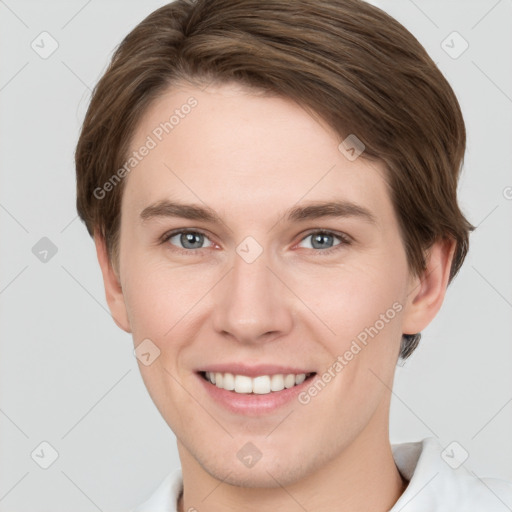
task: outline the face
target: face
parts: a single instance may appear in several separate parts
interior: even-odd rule
[[[133,333],[135,346],[145,347],[139,366],[150,395],[177,438],[180,456],[214,477],[236,485],[275,487],[297,481],[338,457],[359,439],[387,436],[389,396],[402,333],[406,331],[414,281],[410,275],[383,168],[360,157],[351,161],[338,149],[341,139],[290,100],[263,96],[237,86],[224,84],[201,89],[183,85],[162,95],[145,114],[132,140],[132,151],[138,151],[137,163],[124,178],[119,254],[120,301],[111,307],[121,326]]]

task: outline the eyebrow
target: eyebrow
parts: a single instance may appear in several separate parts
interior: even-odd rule
[[[306,204],[293,207],[286,211],[283,217],[289,222],[311,220],[327,217],[340,218],[354,217],[359,218],[371,224],[377,224],[376,218],[372,212],[364,207],[348,201],[342,200],[334,201],[314,201]],[[163,200],[145,208],[140,214],[141,220],[146,221],[153,218],[164,217],[176,217],[213,223],[224,223],[219,215],[212,209],[206,206],[174,202],[167,200]]]

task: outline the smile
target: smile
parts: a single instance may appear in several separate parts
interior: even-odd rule
[[[314,375],[314,373],[261,375],[253,378],[245,375],[237,375],[227,372],[223,373],[219,372],[201,372],[203,378],[220,389],[240,394],[257,394],[261,395],[273,393],[292,388],[301,384],[308,378]]]

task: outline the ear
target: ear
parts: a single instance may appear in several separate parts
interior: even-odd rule
[[[428,252],[427,257],[426,268],[421,276],[411,277],[403,320],[403,334],[415,334],[421,332],[433,319],[439,310],[443,302],[449,281],[451,266],[456,246],[456,241],[452,239],[443,239],[434,243]]]
[[[112,266],[110,259],[108,255],[105,241],[102,235],[95,233],[94,238],[98,260],[102,274],[104,283],[106,299],[113,319],[119,327],[130,334],[131,330],[120,280]]]

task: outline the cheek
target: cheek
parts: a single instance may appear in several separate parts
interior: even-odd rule
[[[165,338],[171,337],[173,333],[182,330],[187,323],[187,319],[193,318],[195,312],[194,308],[205,297],[215,284],[215,273],[212,268],[195,268],[185,265],[171,265],[163,258],[157,258],[142,254],[126,258],[124,263],[125,277],[123,284],[123,292],[133,334],[136,341],[149,337],[158,345],[163,343]]]
[[[365,264],[359,266],[343,267],[324,269],[313,276],[302,275],[296,282],[297,293],[326,326],[334,337],[335,343],[342,344],[356,337],[366,329],[376,325],[378,331],[389,331],[400,323],[401,300],[403,287],[403,280],[401,275],[391,269],[384,269]]]
[[[312,309],[330,329],[323,328],[317,318],[310,324],[317,334],[316,341],[322,344],[329,354],[330,360],[319,377],[330,391],[320,396],[316,402],[327,414],[332,414],[332,424],[347,423],[353,424],[354,412],[358,410],[361,424],[368,419],[388,391],[386,386],[391,386],[401,340],[403,272],[391,269],[383,273],[384,268],[365,264],[358,268],[354,266],[349,270],[337,269],[314,280],[315,288],[309,286]]]
[[[187,303],[186,294],[181,291],[181,282],[177,280],[168,280],[164,275],[145,269],[144,276],[138,279],[135,273],[131,273],[124,294],[127,310],[133,334],[135,340],[148,337],[154,340],[157,344],[173,327],[177,323],[178,319],[186,314],[185,307]]]
[[[359,266],[353,265],[349,269],[339,268],[317,276],[314,287],[309,286],[312,309],[330,329],[323,328],[316,318],[316,332],[324,335],[315,338],[328,352],[330,361],[326,368],[330,375],[324,377],[333,381],[332,389],[340,400],[340,406],[345,407],[347,400],[355,410],[363,406],[369,410],[377,401],[386,388],[379,379],[391,385],[393,372],[397,361],[402,329],[403,294],[405,271],[398,265],[383,265],[382,259],[378,264],[363,263]],[[374,402],[367,401],[369,396],[373,397]],[[306,291],[303,287],[301,294]]]

